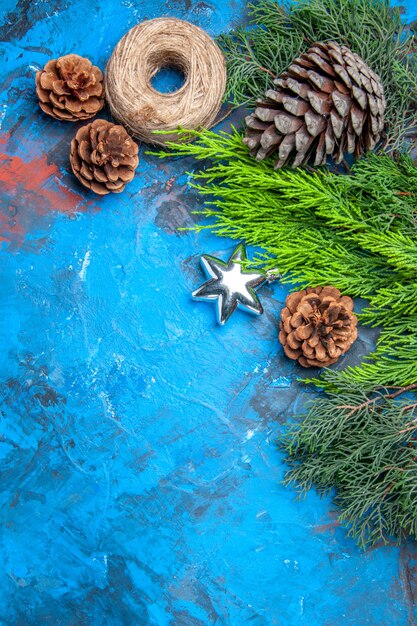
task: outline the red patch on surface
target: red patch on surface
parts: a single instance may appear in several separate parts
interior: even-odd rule
[[[336,529],[341,525],[339,520],[335,511],[330,511],[329,515],[331,516],[331,521],[323,524],[313,525],[313,532],[316,534],[326,533],[331,532],[329,533],[334,533]]]
[[[334,532],[335,528],[339,527],[341,523],[337,520],[334,521],[326,524],[318,525],[313,526],[313,531],[318,534],[319,533]]]
[[[169,192],[171,190],[175,180],[175,178],[173,175],[166,183],[166,188]]]
[[[67,188],[63,184],[60,171],[54,164],[48,164],[45,155],[25,161],[19,156],[9,155],[2,151],[7,143],[7,136],[0,139],[0,192],[1,196],[0,221],[0,241],[21,244],[28,233],[35,229],[42,229],[42,217],[48,216],[54,212],[64,213],[70,215],[90,209],[95,206],[92,201],[86,201],[83,196]]]

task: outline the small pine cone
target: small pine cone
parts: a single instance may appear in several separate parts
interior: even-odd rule
[[[357,319],[353,311],[353,300],[347,296],[341,296],[340,291],[332,286],[311,288],[290,294],[286,300],[286,306],[281,312],[281,317],[279,339],[288,357],[299,362],[304,367],[326,367],[335,363],[341,355],[349,349],[357,337]]]
[[[313,44],[306,53],[300,55],[281,76],[274,81],[276,87],[267,91],[265,99],[258,100],[256,110],[246,118],[247,129],[244,141],[249,148],[251,155],[262,161],[277,152],[276,169],[290,163],[294,168],[308,162],[315,166],[324,165],[329,155],[339,164],[343,159],[345,152],[359,157],[365,151],[373,149],[380,138],[384,127],[384,115],[386,104],[381,80],[357,54],[353,53],[345,46],[341,46],[334,42]]]
[[[104,195],[110,192],[120,192],[124,190],[126,183],[132,180],[139,161],[138,156],[138,146],[128,134],[123,127],[101,119],[97,119],[90,123],[80,128],[71,143],[70,160],[72,170],[81,183],[97,194]]]
[[[75,54],[69,54],[48,62],[43,69],[36,74],[36,91],[41,109],[49,115],[59,120],[76,121],[88,119],[96,115],[104,107],[104,97],[103,74],[99,68],[92,65],[89,60]]]

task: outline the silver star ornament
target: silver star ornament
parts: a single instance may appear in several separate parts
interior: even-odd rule
[[[208,255],[202,255],[201,264],[209,280],[192,293],[194,299],[212,302],[216,302],[217,320],[220,325],[224,325],[237,308],[258,315],[263,314],[263,309],[255,290],[267,281],[266,277],[262,274],[244,271],[240,262],[247,260],[245,245],[239,244],[227,262]]]

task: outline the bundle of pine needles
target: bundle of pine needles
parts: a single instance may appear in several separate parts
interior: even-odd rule
[[[340,380],[337,372],[328,374],[328,379],[334,379],[337,391],[315,400],[302,423],[292,424],[287,431],[281,443],[287,457],[290,468],[285,481],[287,485],[294,485],[302,493],[315,486],[321,495],[335,489],[335,503],[341,511],[339,521],[349,526],[348,534],[354,537],[362,547],[395,538],[399,541],[409,535],[417,537],[417,396],[414,391],[417,385],[391,390]]]
[[[347,46],[360,55],[381,78],[387,99],[387,134],[384,148],[393,150],[402,147],[405,137],[414,131],[417,119],[415,105],[417,97],[417,65],[414,33],[402,24],[400,7],[390,7],[389,0],[301,0],[297,2],[288,2],[284,0],[259,0],[249,5],[250,27],[237,29],[227,34],[221,35],[218,40],[226,56],[228,69],[228,85],[227,96],[237,106],[243,104],[251,105],[269,88],[273,87],[273,79],[288,68],[294,58],[316,41],[336,41]]]
[[[406,533],[416,534],[417,496],[415,432],[417,428],[417,400],[409,397],[403,403],[396,400],[404,391],[414,396],[417,380],[417,170],[410,156],[400,156],[396,161],[385,155],[371,154],[355,164],[350,174],[342,176],[325,170],[273,170],[270,162],[256,162],[249,156],[238,131],[231,134],[193,131],[194,143],[170,145],[175,155],[191,156],[204,162],[193,174],[194,186],[208,201],[201,213],[210,220],[196,229],[210,228],[215,234],[245,241],[264,250],[251,262],[251,267],[282,274],[282,281],[300,286],[334,285],[347,295],[365,298],[368,303],[359,315],[362,324],[382,327],[376,351],[360,364],[341,371],[326,371],[320,379],[311,381],[328,392],[314,401],[306,418],[293,425],[284,442],[291,468],[286,481],[297,483],[302,491],[315,484],[322,492],[336,486],[336,500],[341,509],[341,520],[350,523],[352,534],[364,545],[391,535],[399,539]]]

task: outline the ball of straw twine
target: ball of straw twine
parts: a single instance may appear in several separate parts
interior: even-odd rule
[[[130,30],[117,44],[107,65],[105,77],[106,96],[112,115],[136,137],[148,143],[163,145],[167,142],[176,138],[174,134],[154,135],[153,131],[170,131],[180,127],[188,129],[207,128],[213,124],[220,108],[226,85],[226,69],[224,56],[214,41],[201,29],[187,22],[173,18],[157,18],[140,24]],[[160,93],[151,86],[151,79],[160,69],[168,67],[175,68],[184,74],[185,82],[176,92]]]

